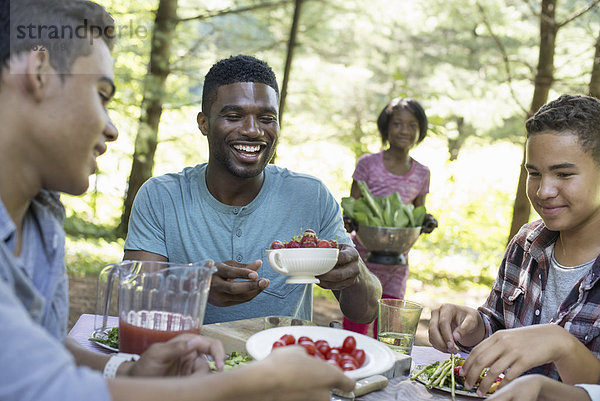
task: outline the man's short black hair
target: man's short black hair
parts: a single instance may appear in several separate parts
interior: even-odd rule
[[[388,141],[389,135],[388,131],[389,123],[394,111],[404,109],[412,113],[417,119],[419,126],[419,135],[417,141],[418,144],[425,138],[428,128],[428,120],[425,111],[419,102],[411,98],[403,98],[399,97],[391,100],[383,109],[379,115],[377,121],[377,125],[381,136],[382,142],[385,145]]]
[[[565,94],[541,107],[534,115],[526,121],[525,125],[527,133],[527,139],[533,135],[550,131],[561,134],[562,133],[576,135],[579,143],[583,150],[591,154],[597,165],[600,166],[600,100],[591,96],[575,95],[571,95]]]
[[[246,55],[237,55],[221,60],[214,64],[205,76],[202,98],[202,111],[205,115],[209,115],[210,109],[216,98],[218,87],[225,85],[236,83],[253,82],[265,84],[273,88],[279,98],[279,91],[275,75],[270,66],[265,62],[254,57]]]
[[[45,49],[49,54],[50,65],[61,74],[68,74],[73,63],[78,57],[90,55],[92,51],[91,41],[101,38],[112,51],[115,33],[115,22],[102,6],[87,0],[1,0],[0,5],[0,69],[6,68],[11,56],[34,49]]]

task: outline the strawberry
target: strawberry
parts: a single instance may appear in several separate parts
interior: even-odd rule
[[[318,241],[316,234],[312,233],[308,233],[305,231],[306,232],[302,235],[301,242],[301,243],[316,242]]]
[[[283,246],[286,248],[299,248],[301,247],[301,243],[300,242],[296,240],[293,240],[288,242]]]
[[[321,240],[317,243],[317,247],[320,248],[330,248],[330,242],[326,240]]]
[[[284,244],[280,241],[278,240],[276,240],[272,242],[270,246],[270,249],[279,249],[284,248]]]
[[[315,231],[311,229],[305,229],[302,233],[298,235],[294,235],[289,242],[284,242],[277,240],[273,241],[271,245],[271,249],[290,248],[337,248],[337,240],[326,241],[328,240],[320,240],[317,236]]]

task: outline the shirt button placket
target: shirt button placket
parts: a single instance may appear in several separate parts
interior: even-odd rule
[[[240,213],[242,209],[237,207],[232,208],[232,212],[234,215],[238,215]],[[239,227],[238,229],[233,232],[235,232],[235,236],[239,238],[240,237],[242,236],[242,231]],[[239,252],[238,254],[235,258],[237,261],[241,263],[243,259],[243,255]],[[235,239],[233,239],[234,245],[234,251],[235,253],[235,248],[237,248],[237,246],[235,246]],[[238,221],[239,217],[234,220]]]

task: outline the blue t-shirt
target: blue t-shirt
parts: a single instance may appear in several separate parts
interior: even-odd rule
[[[263,266],[258,270],[259,276],[270,279],[271,285],[251,301],[231,307],[218,307],[208,304],[204,320],[205,324],[272,315],[282,315],[312,320],[312,285],[285,284],[286,277],[274,271],[269,265],[266,252],[273,240],[285,241],[307,229],[312,228],[320,239],[336,239],[340,243],[353,245],[345,229],[339,204],[321,181],[309,175],[297,173],[272,165],[266,166],[264,183],[257,197],[246,206],[230,206],[217,201],[208,190],[205,179],[206,167],[205,163],[186,168],[182,172],[151,178],[141,187],[135,199],[129,223],[129,230],[125,245],[125,250],[143,250],[165,256],[169,261],[188,263],[208,259],[218,262],[233,260],[247,264],[259,259],[263,261]]]
[[[56,214],[65,212],[54,194],[43,191],[32,203],[24,218],[22,250],[19,258],[13,255],[15,243],[16,228],[0,199],[0,341],[2,348],[0,355],[0,364],[3,368],[0,377],[0,400],[65,400],[107,401],[111,399],[107,385],[100,372],[95,372],[85,367],[77,367],[72,356],[63,345],[66,334],[68,311],[68,283],[64,263],[64,233],[60,219]]]

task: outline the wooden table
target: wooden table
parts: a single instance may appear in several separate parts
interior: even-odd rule
[[[423,384],[409,380],[406,375],[391,378],[388,385],[385,389],[365,395],[355,399],[365,401],[376,401],[409,400],[413,401],[430,400],[451,400],[450,394],[439,390],[427,390]],[[256,318],[206,325],[202,327],[202,334],[220,339],[223,343],[227,353],[235,350],[239,351],[245,349],[245,341],[253,334],[264,329],[264,318]],[[94,329],[94,321],[95,315],[84,314],[79,319],[68,334],[86,348],[97,352],[110,353],[111,351],[101,347],[94,342],[88,340]],[[419,346],[414,346],[411,356],[414,364],[429,364],[439,360],[449,359],[449,354],[442,353],[431,347]],[[475,401],[477,397],[456,396],[456,400],[463,401]],[[118,325],[118,317],[109,317],[108,327]],[[346,400],[348,399],[332,396],[332,400]]]

